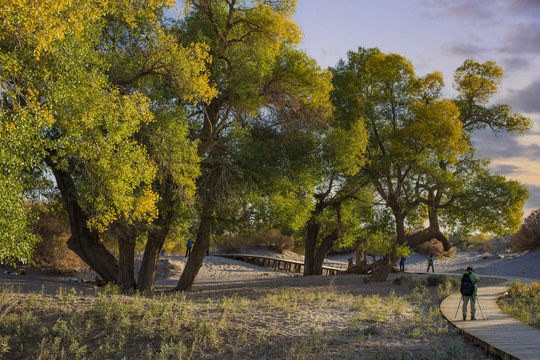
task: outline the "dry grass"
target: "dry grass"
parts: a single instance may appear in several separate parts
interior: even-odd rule
[[[523,323],[534,326],[540,329],[540,283],[533,282],[529,287],[517,280],[512,283],[508,291],[499,301],[499,305],[504,312],[514,317]]]
[[[7,311],[0,323],[0,356],[9,359],[244,359],[487,359],[480,349],[464,341],[456,331],[441,318],[438,305],[445,292],[442,285],[430,288],[423,284],[425,276],[408,277],[399,285],[389,282],[364,284],[361,275],[346,275],[334,277],[314,277],[270,278],[265,280],[201,285],[194,291],[186,293],[163,292],[147,297],[136,294],[129,296],[120,294],[115,287],[84,296],[77,290],[59,290],[56,295],[17,293],[8,289],[1,292],[6,299],[15,296],[21,300]]]

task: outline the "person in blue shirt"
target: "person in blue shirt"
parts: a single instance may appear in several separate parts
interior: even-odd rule
[[[185,255],[186,257],[190,255],[192,249],[194,244],[194,242],[190,240],[187,241],[186,249],[186,253]]]

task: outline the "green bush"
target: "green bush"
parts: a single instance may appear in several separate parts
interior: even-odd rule
[[[540,208],[534,210],[524,221],[520,229],[514,236],[511,241],[512,247],[514,251],[522,251],[531,250],[536,247],[540,246]]]
[[[533,282],[529,288],[518,280],[513,282],[512,282],[505,297],[501,298],[498,304],[504,312],[514,317],[524,323],[540,328],[540,284]]]
[[[410,284],[413,280],[411,276],[406,276],[402,275],[397,278],[393,280],[393,284],[398,285],[403,285]]]
[[[435,275],[430,275],[426,280],[426,286],[436,286],[440,285],[444,286],[453,285],[457,283],[457,279],[452,279],[449,275],[443,274],[433,274]]]

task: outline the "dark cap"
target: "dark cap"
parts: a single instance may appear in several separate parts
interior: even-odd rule
[[[470,267],[467,267],[467,271],[473,271],[473,267],[472,266],[468,266]]]

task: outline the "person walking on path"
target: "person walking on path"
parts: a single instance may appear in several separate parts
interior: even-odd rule
[[[477,283],[479,282],[480,278],[474,273],[473,269],[470,265],[463,274],[461,278],[461,282],[460,291],[462,295],[463,303],[462,310],[463,320],[466,320],[467,316],[467,308],[470,301],[471,307],[470,305],[471,320],[476,320],[475,316],[477,295]]]
[[[400,272],[404,272],[405,270],[405,262],[406,260],[405,256],[402,256],[400,260],[399,267],[400,265]]]
[[[430,267],[431,268],[433,273],[434,271],[434,256],[432,253],[428,258],[427,260],[428,262],[427,272],[429,272]]]
[[[190,255],[192,248],[194,244],[194,242],[190,240],[187,241],[186,249],[186,253],[185,255],[186,257]]]

